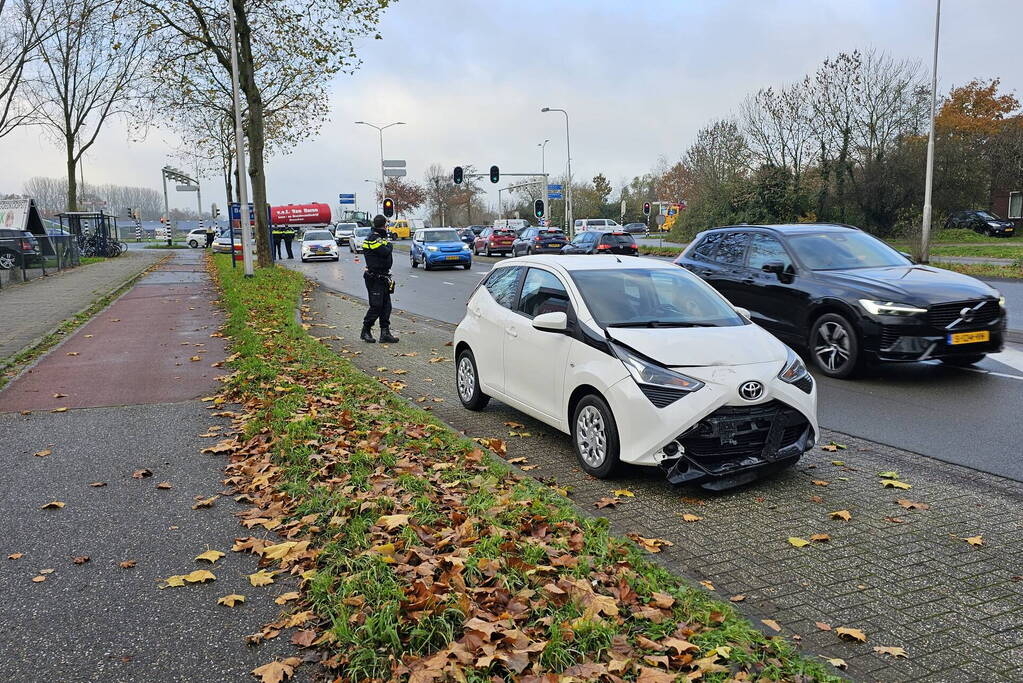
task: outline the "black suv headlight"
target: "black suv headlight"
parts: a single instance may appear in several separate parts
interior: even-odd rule
[[[874,315],[901,316],[906,316],[927,313],[927,309],[920,308],[909,304],[887,301],[889,302],[864,299],[860,299],[859,303],[866,311]]]
[[[685,392],[694,392],[705,386],[703,382],[674,371],[658,364],[653,363],[639,356],[622,346],[611,342],[610,346],[616,355],[623,363],[638,385],[650,385],[678,390]]]

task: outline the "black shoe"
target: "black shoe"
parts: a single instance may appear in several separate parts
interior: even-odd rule
[[[398,343],[400,340],[392,335],[389,328],[381,328],[380,342],[389,344]]]
[[[360,337],[361,340],[367,343],[375,343],[376,341],[371,333],[371,328],[365,326],[362,330]]]

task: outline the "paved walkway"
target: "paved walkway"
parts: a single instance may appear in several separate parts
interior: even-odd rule
[[[200,681],[251,680],[250,670],[280,655],[294,655],[287,634],[256,647],[247,647],[244,638],[281,614],[273,599],[292,587],[282,578],[271,586],[254,588],[245,577],[257,570],[255,555],[230,552],[235,538],[259,534],[243,529],[232,515],[246,506],[221,496],[223,459],[199,452],[217,441],[207,432],[229,433],[230,421],[215,417],[200,398],[216,390],[217,364],[225,358],[224,340],[212,336],[219,324],[212,284],[204,271],[201,252],[178,252],[164,265],[142,278],[132,289],[0,393],[0,491],[0,513],[5,530],[0,543],[0,619],[5,624],[0,641],[9,680]],[[160,579],[208,568],[217,578],[212,582],[158,590]],[[234,593],[246,596],[245,604],[231,608],[216,604],[218,598]],[[226,553],[214,565],[194,560],[197,555],[211,549]],[[214,497],[211,507],[193,508],[197,500]],[[64,503],[62,508],[41,509],[52,500]]]
[[[837,442],[847,447],[834,453],[815,448],[797,467],[778,477],[719,495],[693,488],[672,490],[655,470],[628,470],[619,480],[604,482],[588,477],[578,470],[568,437],[494,400],[482,414],[463,410],[454,391],[453,364],[435,360],[450,357],[451,326],[396,316],[393,326],[401,340],[399,345],[361,344],[357,337],[365,304],[318,289],[312,301],[311,333],[331,338],[330,344],[368,374],[405,384],[401,394],[471,437],[505,438],[509,458],[526,458],[532,476],[570,487],[573,499],[585,512],[609,517],[617,534],[632,532],[673,541],[675,545],[656,556],[672,570],[711,584],[719,597],[746,596],[734,604],[759,626],[763,618],[777,621],[784,636],[796,637],[808,654],[844,658],[849,664],[848,675],[857,680],[999,681],[1023,679],[1023,485],[825,430],[821,443]],[[594,503],[622,487],[636,494],[614,508],[594,509]],[[850,627],[865,631],[867,643],[844,642],[829,628]],[[912,489],[883,488],[878,472],[895,471]],[[831,539],[799,548],[789,545],[788,537],[808,538],[826,533]],[[874,652],[874,646],[906,648],[908,660]],[[830,512],[848,510],[850,520],[831,519]],[[982,536],[983,545],[975,547],[963,539]],[[529,438],[509,437],[509,431],[528,432]],[[907,510],[897,500],[924,504]],[[699,521],[684,522],[682,514],[697,515]]]
[[[5,313],[0,330],[0,362],[15,355],[26,347],[52,331],[64,321],[116,289],[167,254],[158,250],[127,251],[122,256],[60,272],[50,276],[3,288],[0,292],[0,307]]]

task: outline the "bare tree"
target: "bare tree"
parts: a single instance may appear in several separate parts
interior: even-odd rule
[[[118,33],[114,0],[50,0],[43,10],[45,24],[55,26],[54,31],[39,42],[40,61],[29,81],[29,99],[41,125],[47,128],[65,151],[68,180],[67,207],[76,211],[78,202],[77,167],[84,154],[92,147],[104,125],[111,117],[128,113],[128,105],[134,97],[132,90],[147,42],[145,32]]]
[[[48,31],[42,22],[43,13],[47,0],[0,0],[0,139],[17,127],[31,120],[31,108],[25,105],[21,91],[26,68],[35,55],[37,46]]]
[[[776,91],[772,88],[762,89],[747,98],[740,107],[743,132],[749,143],[751,152],[761,163],[791,171],[795,187],[799,189],[801,176],[807,165],[809,157],[807,150],[812,141],[811,116],[804,84],[798,83]]]

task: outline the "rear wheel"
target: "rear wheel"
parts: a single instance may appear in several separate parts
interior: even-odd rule
[[[412,268],[416,268],[418,267],[418,263],[415,258],[414,254],[410,254],[410,264]]]
[[[599,478],[610,478],[620,464],[619,457],[620,453],[619,438],[615,420],[610,408],[602,398],[593,393],[582,398],[576,406],[572,421],[572,439],[576,454],[582,468],[586,473]]]
[[[489,246],[487,246],[485,251],[485,255],[488,257],[492,257],[492,252]]]
[[[847,319],[838,314],[829,313],[818,318],[811,331],[809,346],[814,363],[821,372],[830,377],[839,378],[847,378],[853,376],[861,367],[861,357],[857,335],[855,329]]]
[[[471,350],[465,348],[458,356],[456,367],[456,389],[463,406],[469,410],[478,411],[486,407],[489,402],[490,397],[483,393],[479,384],[477,367]]]
[[[986,358],[986,354],[973,354],[971,355],[953,356],[945,357],[940,359],[942,363],[954,366],[967,366],[975,364]]]

